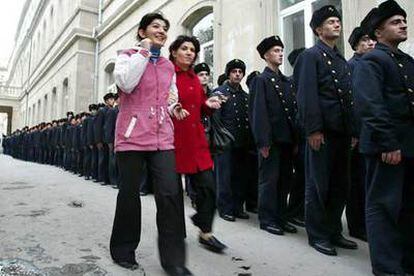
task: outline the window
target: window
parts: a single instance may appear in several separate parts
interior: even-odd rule
[[[105,90],[108,92],[116,93],[117,91],[115,83],[113,74],[114,68],[115,63],[111,62],[105,68]]]
[[[213,54],[214,47],[213,32],[213,26],[214,18],[213,13],[209,13],[209,14],[200,19],[193,27],[191,31],[192,35],[196,36],[200,42],[200,52],[196,63],[205,62],[208,64],[211,70],[211,80],[214,74],[213,69],[214,69],[213,64],[214,57]]]
[[[43,114],[43,118],[41,119],[46,120],[50,119],[48,117],[48,111],[47,113],[48,107],[48,96],[47,93],[44,97],[43,103],[44,101]]]
[[[39,98],[37,105],[37,122],[40,122],[42,120],[41,115],[41,101]]]
[[[51,109],[51,113],[52,119],[56,119],[57,117],[57,90],[55,86],[52,90],[52,99],[51,97],[52,102]]]
[[[68,92],[68,80],[67,78],[63,81],[62,92],[62,116],[64,116],[68,110],[69,97]]]
[[[288,56],[293,50],[305,47],[305,48],[309,48],[313,46],[317,39],[314,35],[309,25],[314,10],[318,9],[325,5],[334,5],[341,14],[342,12],[341,0],[279,0],[280,16],[281,36],[285,46],[284,53],[284,61],[282,71],[287,75],[291,75],[293,70],[287,59]],[[344,54],[344,44],[343,37],[342,35],[337,45],[339,50]]]

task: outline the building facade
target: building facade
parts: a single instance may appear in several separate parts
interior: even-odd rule
[[[79,0],[75,1],[63,0],[27,0],[20,21],[16,37],[16,47],[9,65],[9,78],[6,85],[20,88],[19,101],[19,119],[13,129],[63,116],[69,110],[76,112],[84,111],[90,102],[101,102],[104,94],[115,89],[112,73],[116,56],[118,50],[133,47],[136,43],[136,34],[139,21],[144,14],[155,11],[163,13],[170,21],[171,25],[168,35],[167,45],[182,33],[196,35],[200,40],[202,49],[198,59],[210,64],[213,69],[213,83],[224,70],[225,65],[230,59],[239,58],[246,62],[248,73],[254,70],[262,70],[264,64],[255,49],[260,40],[266,36],[276,34],[282,37],[285,44],[285,58],[294,48],[311,47],[316,41],[309,25],[313,10],[327,4],[333,4],[341,11],[343,18],[343,37],[339,47],[348,59],[353,53],[347,42],[349,35],[371,8],[379,4],[383,0],[241,0],[237,1],[225,0]],[[414,35],[401,46],[406,51],[414,56]],[[408,11],[414,11],[414,0],[396,0]],[[286,59],[283,68],[285,74],[290,75],[292,70]],[[409,18],[409,29],[414,29],[413,19]],[[168,47],[165,47],[163,54],[168,56]]]

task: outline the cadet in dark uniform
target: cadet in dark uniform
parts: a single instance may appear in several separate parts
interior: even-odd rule
[[[235,59],[227,63],[226,68],[226,74],[230,80],[213,91],[212,95],[221,94],[227,98],[227,102],[222,104],[222,107],[214,113],[214,116],[218,116],[228,131],[232,134],[235,139],[230,148],[219,154],[216,158],[216,167],[218,204],[217,205],[220,216],[224,219],[230,221],[234,221],[236,217],[242,219],[248,219],[249,215],[244,210],[243,206],[247,196],[248,178],[248,146],[250,132],[248,118],[248,94],[242,88],[240,83],[245,74],[245,63],[239,59]]]
[[[315,11],[310,24],[313,31],[319,38],[315,46],[304,51],[299,57],[294,70],[294,76],[297,86],[300,123],[303,127],[307,142],[305,156],[305,173],[306,177],[305,200],[305,212],[306,228],[310,245],[323,254],[332,255],[338,254],[334,246],[350,249],[357,249],[357,244],[344,238],[342,234],[341,216],[344,209],[346,197],[349,187],[349,165],[351,138],[353,132],[352,91],[351,74],[348,64],[336,47],[336,42],[341,34],[341,16],[334,6],[329,5]]]
[[[283,235],[285,231],[291,233],[296,233],[297,229],[292,225],[288,223],[285,217],[289,190],[293,180],[293,154],[296,143],[296,129],[295,125],[296,107],[296,102],[293,82],[278,70],[283,61],[283,52],[284,46],[278,35],[264,38],[257,47],[258,52],[267,64],[263,72],[252,81],[249,89],[253,92],[251,101],[252,105],[250,118],[254,137],[259,153],[259,194],[258,209],[260,228],[272,234]]]
[[[370,37],[375,38],[377,42],[375,49],[363,56],[359,64],[355,69],[355,81],[357,110],[362,120],[360,140],[360,151],[364,156],[366,167],[366,223],[373,273],[377,275],[414,275],[414,115],[414,59],[399,49],[399,44],[407,40],[407,29],[406,12],[394,1],[389,1],[384,2],[374,9],[370,24]]]
[[[253,134],[251,132],[251,137],[252,141],[249,149],[249,170],[248,183],[246,205],[246,211],[253,213],[258,213],[258,155],[256,146],[254,142]],[[246,84],[249,88],[249,109],[248,113],[250,122],[251,122],[251,116],[250,118],[251,112],[252,102],[254,91],[250,89],[250,84],[255,78],[257,76],[261,74],[259,71],[253,71],[247,76],[246,80]]]
[[[105,132],[104,128],[106,112],[113,106],[114,101],[114,97],[113,93],[108,93],[103,96],[105,104],[100,107],[97,113],[94,123],[94,132],[95,142],[98,152],[98,175],[97,182],[104,182],[104,184],[109,184],[108,171],[108,145],[104,141]]]
[[[365,212],[365,181],[364,181],[366,173],[364,162],[359,152],[359,146],[357,145],[352,148],[351,162],[351,183],[346,206],[346,217],[350,236],[366,241]],[[370,51],[374,48],[376,42],[368,36],[368,33],[365,27],[359,26],[354,29],[350,36],[348,41],[355,52],[352,58],[348,62],[352,73],[359,62],[363,55]],[[356,119],[356,130],[359,137],[360,127],[359,120]],[[352,74],[353,79],[356,77],[355,74]],[[353,90],[355,91],[355,86]]]
[[[108,171],[109,183],[114,186],[118,188],[119,182],[118,170],[117,168],[116,159],[114,149],[115,129],[117,116],[119,111],[118,106],[118,94],[114,94],[114,102],[113,107],[108,109],[105,115],[104,132],[104,141],[108,146],[109,157],[108,164]]]
[[[305,226],[304,218],[305,208],[305,172],[304,167],[305,153],[306,139],[304,136],[303,130],[298,121],[298,114],[295,119],[298,137],[297,151],[294,157],[294,180],[290,190],[287,211],[287,215],[288,221],[297,226],[301,227]],[[291,51],[287,58],[290,65],[294,68],[298,57],[306,48],[299,48]],[[293,80],[293,76],[289,77]]]
[[[87,130],[86,137],[87,144],[90,150],[90,174],[93,179],[97,179],[98,169],[98,154],[97,149],[95,145],[94,130],[94,121],[96,117],[96,114],[98,107],[96,104],[92,104],[88,106],[91,113],[89,117],[86,119],[87,123],[86,122],[87,127],[86,132]]]

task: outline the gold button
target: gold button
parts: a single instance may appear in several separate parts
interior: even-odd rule
[[[279,85],[274,86],[277,88],[279,88]]]
[[[336,71],[334,70],[331,71],[333,72],[331,73],[336,74]]]
[[[330,60],[327,62],[329,66],[330,64],[331,66],[332,62]]]
[[[275,79],[273,78],[270,79],[272,80],[270,81],[275,82]]]
[[[336,79],[334,79],[335,83],[338,83],[338,80]]]
[[[399,63],[398,66],[402,68],[403,68],[403,64]]]
[[[287,108],[285,108],[286,113],[289,109]]]
[[[283,95],[280,91],[279,94],[281,97]]]
[[[340,93],[343,91],[340,89],[336,90]]]
[[[413,89],[409,88],[408,87],[408,92],[413,93],[414,92]]]
[[[323,53],[323,56],[326,57],[328,55],[325,53]]]

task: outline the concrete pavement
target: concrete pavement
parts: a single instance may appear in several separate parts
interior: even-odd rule
[[[137,271],[129,271],[114,265],[110,258],[108,246],[114,213],[117,190],[88,181],[70,173],[54,167],[15,160],[8,156],[0,155],[0,275],[148,275],[153,276],[164,275],[159,265],[156,244],[155,204],[152,196],[142,197],[143,221],[142,241],[137,251],[137,260],[143,268]],[[193,212],[189,202],[186,203],[188,266],[195,275],[207,276],[230,275],[342,275],[347,276],[370,275],[370,266],[367,244],[358,241],[359,251],[338,249],[339,257],[330,257],[321,255],[307,245],[306,232],[301,228],[298,234],[288,234],[284,236],[274,236],[259,229],[256,215],[247,221],[227,222],[217,217],[214,225],[215,235],[230,247],[226,253],[221,255],[212,253],[200,247],[197,242],[197,231],[188,218]],[[11,274],[19,269],[26,272],[19,274]]]

